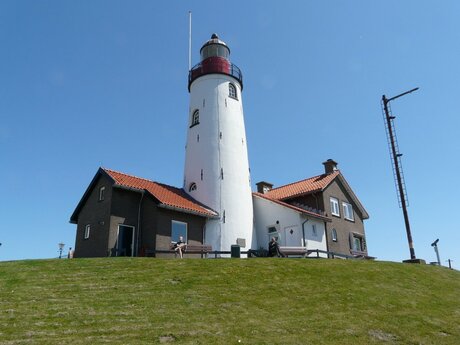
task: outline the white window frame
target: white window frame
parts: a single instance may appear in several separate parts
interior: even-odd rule
[[[238,100],[237,92],[237,88],[236,87],[233,83],[229,83],[229,97],[234,99]]]
[[[354,221],[354,217],[353,208],[351,204],[346,202],[342,202],[343,209],[344,215],[344,219],[351,220],[349,221]]]
[[[331,214],[335,216],[340,217],[340,214],[339,201],[337,198],[331,197],[330,196],[330,200]]]
[[[90,235],[91,226],[92,225],[89,224],[85,225],[84,238],[85,239],[89,239]]]
[[[334,227],[331,231],[332,239],[333,242],[337,242],[337,240],[338,242],[337,231]]]
[[[135,227],[130,225],[122,224],[118,224],[117,231],[117,242],[119,238],[120,228],[121,227],[131,228],[132,230],[131,248],[131,257],[134,257],[134,252],[136,244],[135,243]],[[117,257],[119,254],[120,253],[117,253]]]
[[[100,187],[99,192],[99,199],[97,200],[102,201],[103,201],[105,197],[105,186],[101,186],[103,187]]]

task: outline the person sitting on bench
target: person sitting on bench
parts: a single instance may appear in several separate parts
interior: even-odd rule
[[[280,257],[284,257],[280,251],[279,249],[279,245],[277,242],[275,237],[272,237],[268,247],[269,247],[268,255],[271,257],[276,256]]]
[[[184,248],[186,244],[183,240],[183,236],[179,236],[179,240],[174,244],[173,249],[180,254],[180,258],[183,258],[183,248]]]

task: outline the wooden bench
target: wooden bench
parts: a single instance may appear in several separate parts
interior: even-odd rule
[[[182,248],[182,253],[185,254],[201,254],[201,257],[207,257],[210,252],[212,252],[212,246],[207,244],[185,244]],[[175,243],[171,243],[170,246],[170,251],[174,252],[176,257],[178,252],[174,249]]]
[[[280,246],[279,249],[280,253],[284,256],[289,257],[290,255],[306,257],[312,251],[310,251],[305,247],[300,247],[284,246]]]

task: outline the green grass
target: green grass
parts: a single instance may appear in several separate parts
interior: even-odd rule
[[[209,260],[191,259],[105,258],[101,259],[44,260],[0,262],[0,344],[153,344],[157,343],[186,344],[460,344],[460,272],[432,266],[362,261],[288,259],[221,259]]]

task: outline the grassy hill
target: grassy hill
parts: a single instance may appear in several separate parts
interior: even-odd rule
[[[432,266],[360,261],[287,259],[227,259],[205,260],[195,259],[106,258],[102,259],[44,260],[0,262],[0,344],[7,344],[235,344],[460,344],[460,272]]]

